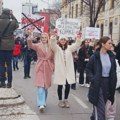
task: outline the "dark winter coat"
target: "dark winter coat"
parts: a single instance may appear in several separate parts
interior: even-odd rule
[[[102,70],[102,64],[100,58],[100,51],[98,50],[90,57],[89,61],[86,66],[87,77],[88,77],[91,83],[89,90],[88,97],[89,100],[92,104],[97,106],[98,102],[99,94],[100,86],[101,86]],[[115,91],[117,79],[116,71],[116,67],[115,56],[110,50],[108,53],[108,54],[110,58],[111,63],[111,67],[109,77],[109,92],[108,99],[113,102],[114,98]]]
[[[119,62],[120,60],[120,42],[119,42],[115,49],[116,54],[116,58]]]
[[[6,14],[2,14],[0,17],[0,36],[2,36],[2,39],[0,41],[0,50],[13,50],[14,48],[14,46],[15,42],[13,32],[14,34],[14,32],[19,26],[18,22],[14,16],[12,14],[12,19],[10,19],[10,15]],[[7,30],[4,35],[3,37],[2,34],[4,30],[9,23],[10,23],[10,24]]]

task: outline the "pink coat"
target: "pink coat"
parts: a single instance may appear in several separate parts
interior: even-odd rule
[[[36,51],[37,53],[38,60],[37,61],[35,68],[35,86],[38,87],[42,87],[49,88],[51,85],[52,74],[53,72],[54,66],[53,62],[54,56],[53,52],[50,47],[49,49],[48,47],[48,51],[46,52],[43,44],[41,43],[36,44],[32,43],[28,45],[30,46],[29,47]]]

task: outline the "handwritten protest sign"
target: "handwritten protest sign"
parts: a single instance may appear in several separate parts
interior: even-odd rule
[[[87,38],[92,39],[90,38],[100,39],[100,28],[90,27],[86,27],[85,32],[85,38]]]
[[[56,23],[57,33],[58,31],[58,36],[63,36],[63,35],[67,37],[75,37],[77,31],[78,32],[80,29],[80,20],[78,19],[70,19],[64,18],[60,18],[58,19],[57,19]]]

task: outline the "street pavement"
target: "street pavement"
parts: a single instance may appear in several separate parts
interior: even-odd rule
[[[84,87],[81,87],[77,82],[77,88],[78,89],[74,90],[71,89],[69,97],[70,107],[71,108],[59,108],[58,106],[57,87],[56,85],[52,85],[52,86],[48,91],[47,106],[44,113],[40,113],[38,107],[37,109],[36,100],[36,89],[34,86],[34,68],[35,64],[32,64],[31,67],[31,79],[23,79],[23,63],[21,62],[19,62],[19,70],[17,71],[13,71],[13,88],[12,90],[16,93],[14,97],[17,95],[21,95],[23,102],[22,106],[25,106],[20,108],[18,112],[18,108],[16,109],[12,107],[13,112],[14,114],[14,118],[16,115],[16,119],[14,119],[11,117],[9,116],[13,116],[12,111],[10,114],[9,111],[11,110],[6,107],[6,109],[4,110],[8,111],[7,115],[2,112],[1,112],[0,113],[0,120],[61,120],[90,120],[90,116],[92,111],[92,105],[89,103],[87,98],[88,88]],[[120,120],[120,113],[119,115],[120,107],[120,95],[117,91],[116,94],[116,100],[117,108],[116,119],[114,120]],[[10,118],[6,119],[6,116],[8,117]],[[17,116],[19,116],[19,119],[17,119]],[[1,108],[0,106],[0,112],[1,111]],[[77,73],[77,77],[78,79],[78,75]],[[21,118],[20,116],[22,116],[22,119]],[[20,115],[18,114],[19,112],[20,114]],[[4,113],[6,113],[5,111]],[[2,110],[3,112],[3,109]],[[28,109],[30,110],[27,110]],[[23,113],[25,114],[22,114]],[[13,119],[10,119],[11,118]]]

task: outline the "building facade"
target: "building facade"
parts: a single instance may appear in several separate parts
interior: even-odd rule
[[[120,0],[108,0],[105,5],[104,7],[104,11],[103,8],[99,14],[97,21],[95,25],[95,27],[97,27],[101,28],[101,36],[110,36],[113,40],[116,45],[120,40],[120,11],[119,13],[120,9]],[[83,14],[85,8],[85,4],[81,1],[83,0],[62,0],[61,9],[61,16],[67,18],[79,18],[80,20],[81,25],[80,29],[83,33],[84,35],[84,31],[85,27],[90,26],[90,18],[85,13]],[[98,1],[99,3],[99,0]]]

